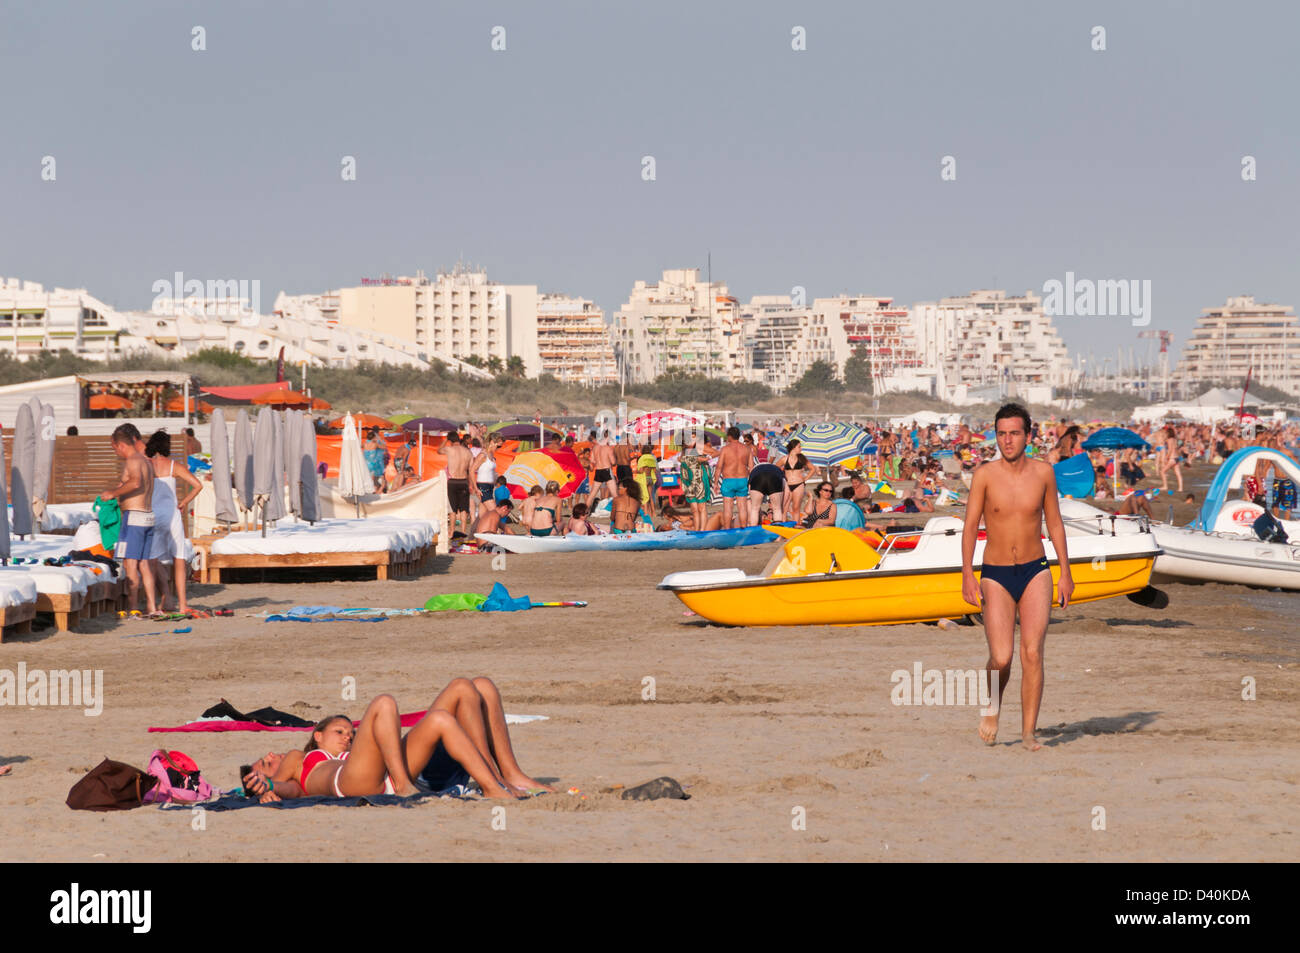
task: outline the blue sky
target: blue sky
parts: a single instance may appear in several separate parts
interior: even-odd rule
[[[6,131],[0,162],[0,274],[88,290],[119,308],[148,307],[153,282],[181,270],[187,277],[260,279],[265,310],[277,291],[308,292],[467,261],[486,266],[492,279],[583,295],[615,311],[637,279],[655,280],[664,268],[706,265],[742,299],[805,287],[810,298],[845,291],[892,296],[903,304],[994,286],[1018,294],[1072,271],[1081,278],[1151,280],[1154,328],[1173,329],[1181,346],[1201,310],[1236,294],[1300,305],[1300,123],[1293,100],[1300,83],[1300,7],[1279,3],[594,3],[289,3],[203,2],[57,3],[0,4],[1,113]],[[1057,318],[1071,352],[1147,351],[1127,318]],[[957,180],[940,180],[942,156],[956,157]],[[357,181],[341,180],[342,156],[356,157]],[[1255,156],[1257,180],[1242,181],[1241,159]],[[45,155],[56,158],[56,181],[40,179]],[[655,156],[656,180],[641,180],[644,155]],[[793,27],[806,29],[806,51],[791,50]],[[204,27],[206,51],[191,50],[193,26]],[[1105,27],[1106,51],[1093,51],[1092,28]],[[504,26],[506,50],[491,50],[493,27]]]

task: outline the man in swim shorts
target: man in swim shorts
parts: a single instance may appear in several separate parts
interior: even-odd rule
[[[123,424],[115,429],[111,438],[111,444],[116,455],[124,461],[122,479],[115,487],[100,494],[102,500],[117,499],[122,511],[122,528],[113,555],[121,561],[128,581],[128,611],[135,611],[138,606],[140,589],[143,582],[148,613],[152,615],[158,610],[153,576],[147,564],[153,540],[154,526],[152,500],[154,476],[153,469],[146,457],[137,449],[138,431],[132,424]]]
[[[455,434],[449,436],[444,453],[447,460],[447,485],[448,507],[451,512],[449,534],[455,532],[458,520],[461,525],[461,530],[468,535],[472,534],[470,518],[470,493],[469,482],[472,456],[470,451]]]
[[[589,510],[593,507],[598,496],[603,489],[608,498],[612,499],[616,494],[614,471],[616,463],[614,450],[610,443],[610,433],[606,431],[592,450],[591,457],[594,470],[591,480],[591,485],[587,500]]]
[[[999,672],[998,701],[994,714],[982,716],[978,734],[987,745],[995,744],[1002,695],[1010,675],[1017,609],[1020,616],[1022,675],[1022,739],[1027,751],[1042,748],[1035,735],[1044,684],[1043,651],[1054,586],[1040,531],[1044,520],[1061,568],[1057,588],[1062,608],[1067,605],[1074,589],[1052,466],[1024,455],[1031,427],[1028,411],[1016,404],[1006,404],[995,415],[995,434],[1001,458],[985,463],[974,472],[962,540],[962,589],[965,602],[982,608],[989,650],[988,670]],[[972,563],[982,516],[987,534],[980,579],[976,580]]]
[[[753,463],[752,448],[740,442],[740,430],[733,425],[726,430],[727,441],[718,457],[721,492],[723,499],[723,520],[725,528],[736,528],[748,525],[748,504],[749,488],[748,477]],[[737,515],[733,522],[732,504],[736,507]]]

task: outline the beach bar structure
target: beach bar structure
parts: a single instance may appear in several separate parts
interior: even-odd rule
[[[162,428],[174,433],[186,426],[194,415],[167,411],[167,404],[181,397],[187,406],[197,394],[193,379],[186,373],[161,371],[121,371],[74,375],[0,386],[0,424],[7,432],[12,430],[19,407],[34,397],[51,406],[59,434],[75,424],[81,436],[108,436],[120,424],[132,422],[145,435]]]

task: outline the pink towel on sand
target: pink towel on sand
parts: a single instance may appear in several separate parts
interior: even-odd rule
[[[252,722],[224,720],[194,722],[175,727],[149,727],[148,732],[220,732],[243,731],[310,731],[311,727],[274,727]],[[425,714],[424,710],[400,715],[400,723],[403,728],[414,726]],[[354,722],[354,726],[359,726],[360,722]]]

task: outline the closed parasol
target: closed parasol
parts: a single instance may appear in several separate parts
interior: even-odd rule
[[[33,516],[31,504],[35,472],[36,438],[33,417],[30,405],[25,403],[18,407],[12,444],[12,464],[10,486],[12,502],[12,532],[19,536],[31,535],[34,531]]]
[[[315,430],[310,420],[304,417],[299,428],[300,452],[298,456],[300,470],[297,476],[300,486],[300,518],[313,523],[320,520],[319,494],[317,463],[317,443]]]
[[[230,524],[238,522],[239,517],[232,490],[229,443],[223,408],[218,407],[213,410],[210,422],[209,448],[211,455],[211,480],[213,485],[215,502],[215,519],[219,522]]]
[[[7,469],[3,441],[0,439],[0,560],[9,560],[11,553],[9,514],[8,508],[5,504],[7,497]]]
[[[255,496],[254,447],[252,427],[247,411],[242,408],[238,411],[234,438],[233,461],[233,483],[241,507],[247,512],[253,511],[255,506]]]
[[[41,403],[34,397],[28,402],[32,410],[36,441],[31,499],[34,529],[39,533],[46,521],[46,509],[52,473],[55,444],[55,422],[53,406]]]
[[[340,494],[346,498],[352,498],[357,507],[357,515],[360,516],[359,497],[374,493],[374,487],[352,416],[349,414],[344,417],[339,466],[339,480],[338,487]]]

